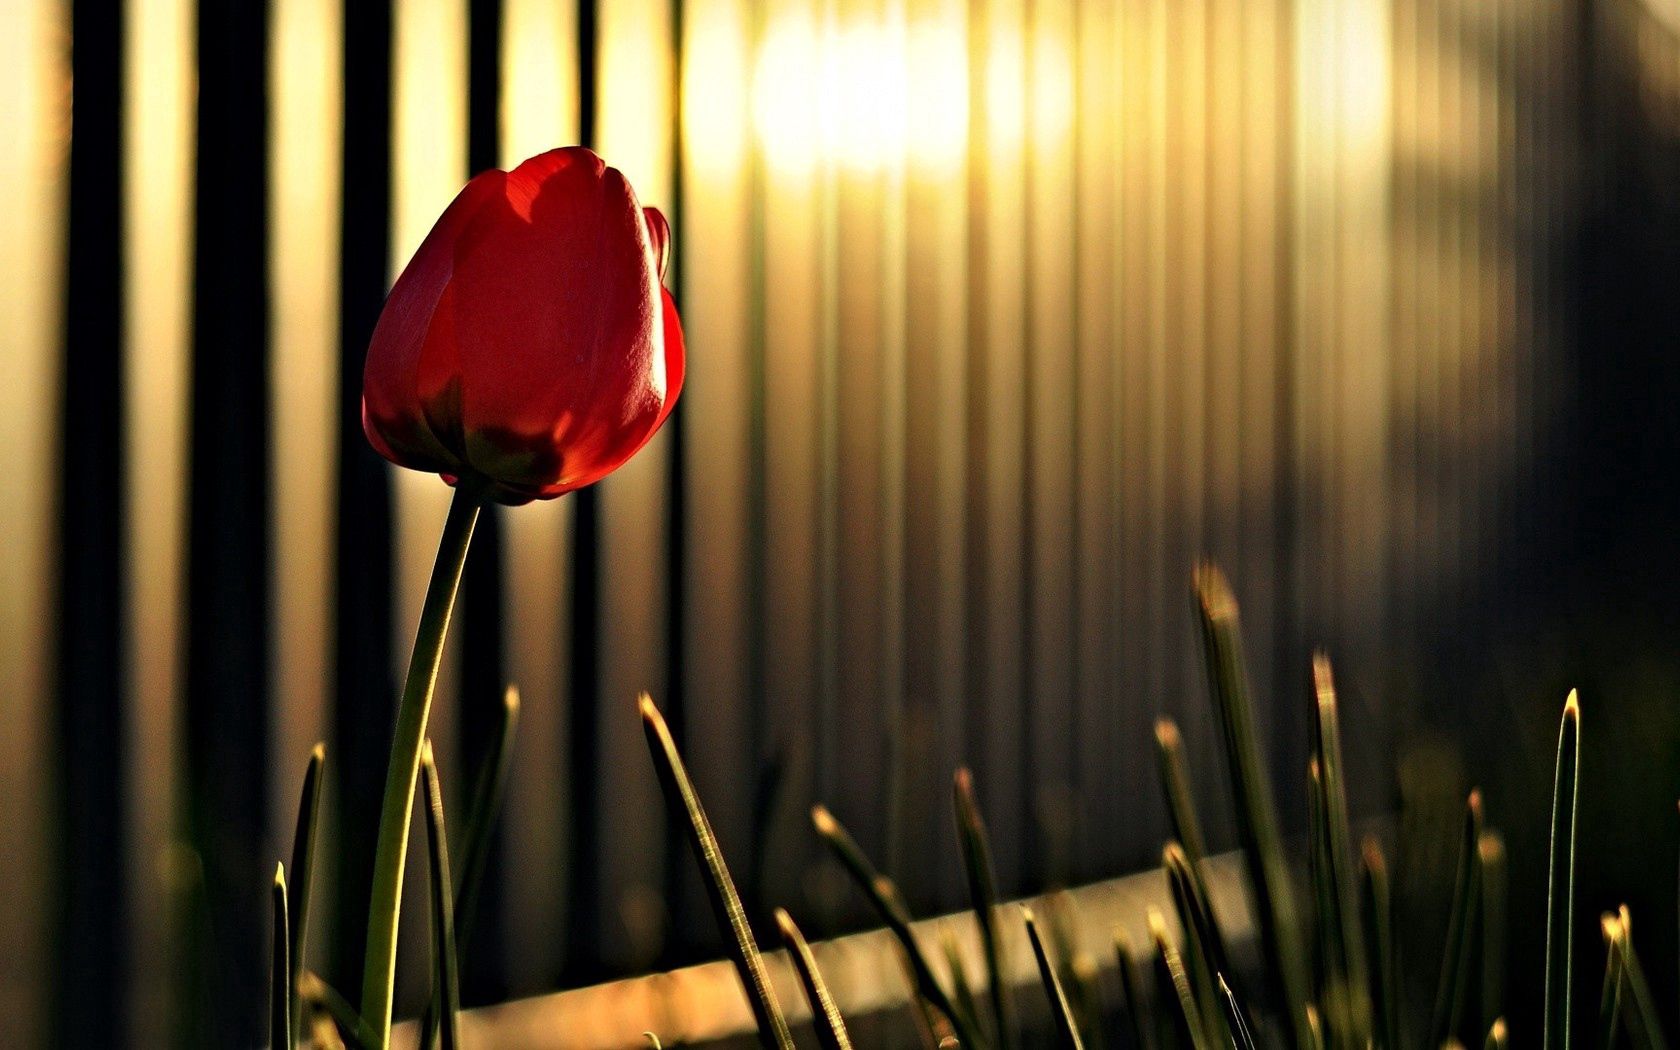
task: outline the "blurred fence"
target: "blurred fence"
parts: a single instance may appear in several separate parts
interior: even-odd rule
[[[1676,387],[1661,350],[1674,327],[1647,297],[1674,281],[1679,48],[1672,0],[660,0],[15,0],[0,10],[1,437],[11,489],[0,505],[0,677],[9,745],[0,749],[0,1008],[24,1045],[161,1045],[221,1025],[220,1046],[260,1039],[264,887],[291,834],[293,796],[311,743],[327,740],[341,863],[327,872],[349,935],[317,937],[323,969],[353,976],[390,711],[448,496],[437,479],[386,469],[358,434],[359,361],[387,283],[470,172],[574,140],[595,144],[678,229],[673,277],[691,347],[688,384],[672,423],[629,467],[589,492],[484,518],[433,719],[444,776],[462,794],[503,680],[520,683],[527,713],[467,994],[481,1001],[703,956],[716,941],[686,859],[668,835],[631,701],[645,687],[670,710],[754,907],[784,902],[820,933],[862,920],[803,827],[810,801],[826,800],[925,908],[959,899],[946,819],[950,769],[973,764],[1011,891],[1149,865],[1162,827],[1147,742],[1157,714],[1179,718],[1200,777],[1219,777],[1187,600],[1189,566],[1204,553],[1227,567],[1243,600],[1276,772],[1299,779],[1307,647],[1329,645],[1350,691],[1351,763],[1382,769],[1431,655],[1467,645],[1505,605],[1535,593],[1584,525],[1558,505],[1614,487],[1572,448],[1659,456],[1601,410]],[[242,1007],[198,1016],[209,993]],[[1375,775],[1362,809],[1390,803]]]

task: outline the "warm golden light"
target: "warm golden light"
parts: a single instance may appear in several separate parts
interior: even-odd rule
[[[819,161],[832,162],[852,172],[886,170],[906,156],[923,169],[949,170],[962,160],[967,144],[968,100],[967,38],[961,24],[925,17],[907,25],[903,20],[860,18],[818,24],[807,10],[794,9],[774,17],[757,52],[753,89],[753,113],[758,139],[771,166],[785,172],[805,172]],[[692,101],[687,112],[698,112]]]
[[[925,174],[945,174],[959,165],[966,149],[969,117],[968,81],[969,71],[966,36],[963,28],[941,19],[918,19],[909,28],[907,53],[908,67],[906,108],[908,140],[912,163]]]
[[[685,28],[690,38],[685,48],[682,117],[687,138],[698,146],[689,151],[689,159],[698,171],[716,177],[741,168],[748,143],[748,120],[749,64],[743,13],[707,6],[694,11],[691,24]]]
[[[766,32],[757,57],[753,87],[753,114],[758,140],[769,164],[776,170],[794,175],[808,172],[816,165],[820,144],[814,113],[818,112],[823,89],[822,78],[811,73],[818,66],[820,53],[816,29],[808,13],[797,9],[774,20]]]

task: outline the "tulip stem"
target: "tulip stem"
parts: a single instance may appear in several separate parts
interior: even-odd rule
[[[480,507],[480,491],[463,480],[455,489],[421,614],[411,659],[398,708],[375,854],[365,956],[361,1014],[378,1038],[367,1050],[389,1050],[398,928],[405,864],[421,754],[436,679],[457,590]]]

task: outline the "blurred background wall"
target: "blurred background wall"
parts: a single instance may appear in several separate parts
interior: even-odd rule
[[[316,966],[352,989],[392,704],[448,498],[438,479],[386,468],[359,436],[360,361],[387,285],[469,173],[576,140],[594,145],[673,219],[690,376],[676,415],[633,464],[590,491],[482,520],[433,720],[445,782],[464,797],[503,682],[517,681],[526,700],[511,793],[467,975],[468,1001],[487,1001],[705,956],[718,945],[687,857],[668,831],[631,702],[648,688],[670,714],[755,912],[786,903],[818,934],[866,920],[804,826],[811,801],[827,802],[927,911],[962,899],[947,821],[950,770],[973,765],[1011,892],[1147,867],[1164,828],[1149,749],[1151,721],[1176,716],[1210,798],[1222,782],[1190,615],[1188,570],[1204,554],[1226,567],[1241,598],[1283,805],[1300,821],[1307,653],[1322,644],[1339,660],[1361,814],[1393,813],[1407,783],[1402,743],[1435,739],[1527,821],[1563,685],[1660,648],[1674,617],[1678,363],[1672,302],[1680,250],[1680,11],[1671,0],[275,0],[13,0],[0,8],[0,445],[9,468],[0,508],[0,792],[0,1011],[25,1045],[254,1045],[262,1036],[266,879],[287,848],[308,748],[327,741],[334,827]],[[1604,797],[1629,831],[1674,814],[1676,730],[1660,701],[1621,723],[1653,772]],[[1661,701],[1680,678],[1659,658],[1638,679]],[[1652,902],[1650,931],[1673,930],[1672,888]],[[1212,809],[1212,839],[1229,843],[1228,815]]]

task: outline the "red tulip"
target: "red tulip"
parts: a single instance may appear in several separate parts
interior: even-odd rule
[[[668,259],[669,227],[656,208],[642,209],[625,177],[584,147],[551,150],[507,172],[492,170],[473,178],[447,208],[392,288],[372,337],[364,370],[363,419],[365,433],[379,454],[400,466],[439,473],[452,485],[463,479],[486,486],[486,497],[509,505],[550,498],[593,483],[620,467],[656,433],[678,397],[684,373],[684,344],[675,305],[660,283]]]

